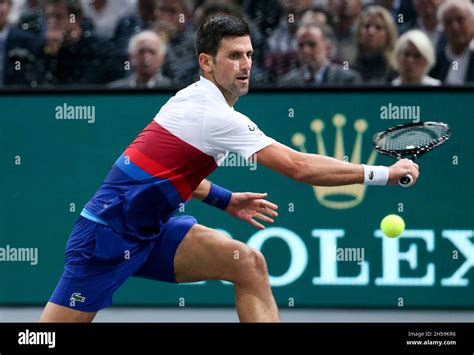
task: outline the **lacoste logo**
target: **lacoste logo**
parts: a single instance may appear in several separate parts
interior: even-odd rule
[[[369,174],[368,178],[369,176],[369,180],[373,180],[374,178],[374,171],[372,170],[370,170]]]
[[[86,297],[82,296],[81,293],[76,293],[78,292],[74,293],[73,293],[70,298],[70,305],[71,307],[75,307],[75,303],[78,302],[84,303],[86,299]]]

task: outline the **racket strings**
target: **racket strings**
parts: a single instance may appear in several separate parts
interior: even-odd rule
[[[443,135],[447,133],[447,129],[442,126],[431,126],[429,127],[408,127],[403,129],[395,130],[384,135],[377,143],[378,146],[383,149],[395,151],[400,151],[413,149],[417,147],[421,147],[430,145],[436,143]]]

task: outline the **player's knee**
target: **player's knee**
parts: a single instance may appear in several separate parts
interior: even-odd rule
[[[262,253],[259,251],[248,246],[241,254],[239,261],[237,282],[254,282],[258,280],[263,280],[267,279],[267,268],[265,259]]]

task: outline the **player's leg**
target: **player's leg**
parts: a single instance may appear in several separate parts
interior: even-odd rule
[[[241,321],[279,321],[278,309],[271,291],[265,259],[260,252],[215,230],[196,224],[189,231],[177,249],[174,261],[174,270],[176,282],[181,283],[213,279],[226,280],[234,283],[237,312]]]
[[[125,281],[139,269],[148,258],[149,253],[153,250],[154,242],[146,243],[128,238],[124,238],[111,227],[91,221],[83,217],[79,217],[68,241],[66,249],[66,264],[62,275],[55,289],[40,318],[40,322],[91,322],[98,311],[111,305],[113,294]]]
[[[44,309],[39,321],[42,322],[79,322],[83,323],[92,322],[97,312],[84,312],[76,310],[49,302]]]

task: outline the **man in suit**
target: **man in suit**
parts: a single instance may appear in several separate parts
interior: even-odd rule
[[[154,31],[144,31],[131,38],[129,46],[129,56],[131,64],[132,73],[129,77],[109,83],[109,87],[116,88],[169,88],[173,85],[171,79],[162,75],[161,70],[164,61],[165,53],[163,42],[159,36]]]
[[[332,63],[329,60],[329,54],[332,48],[332,32],[330,27],[324,25],[308,24],[300,27],[297,31],[296,35],[298,47],[297,58],[298,66],[287,73],[279,81],[279,86],[290,87],[308,87],[324,85],[348,85],[361,83],[361,78],[359,74],[354,71]]]
[[[29,85],[34,78],[34,74],[32,68],[36,52],[36,37],[32,34],[24,31],[14,26],[8,22],[8,18],[12,4],[12,0],[0,0],[0,87],[10,85]]]
[[[445,84],[452,85],[463,85],[467,83],[474,84],[474,5],[465,0],[447,0],[439,9],[440,22],[442,23],[448,43],[445,47],[438,51],[437,56],[437,62],[430,75],[440,80]]]

